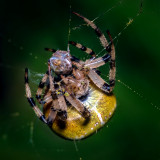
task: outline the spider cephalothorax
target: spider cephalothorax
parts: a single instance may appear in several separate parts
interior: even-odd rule
[[[82,61],[75,57],[70,55],[70,51],[68,46],[68,51],[64,51],[51,49],[45,49],[54,53],[48,62],[48,70],[42,79],[37,90],[36,97],[39,103],[44,105],[43,112],[36,106],[35,102],[31,96],[30,88],[28,82],[28,70],[26,67],[25,74],[25,82],[27,99],[38,117],[45,123],[55,131],[61,135],[65,137],[65,129],[62,133],[60,122],[58,121],[63,122],[63,129],[67,127],[70,133],[66,138],[73,139],[80,139],[88,136],[90,132],[86,132],[86,125],[91,126],[89,130],[94,131],[93,126],[97,129],[99,128],[110,118],[114,111],[116,105],[114,96],[108,97],[105,93],[110,94],[114,88],[115,82],[115,74],[116,70],[115,65],[115,50],[113,42],[109,31],[107,31],[110,40],[109,44],[107,40],[104,35],[100,30],[93,22],[82,16],[77,13],[73,12],[73,13],[81,18],[90,26],[94,29],[96,33],[99,38],[102,45],[106,50],[107,53],[103,57],[95,58],[96,54],[93,50],[73,41],[69,41],[69,45],[70,44],[80,49],[90,55],[92,58],[85,61]],[[109,78],[109,83],[105,82],[98,73],[98,67],[102,66],[107,63],[108,61],[110,65]],[[46,88],[43,97],[42,97],[44,85]],[[74,130],[79,126],[79,130]],[[85,97],[86,101],[81,97]],[[74,122],[70,126],[70,122]],[[111,99],[111,102],[107,101]]]
[[[66,51],[57,50],[52,56],[49,61],[50,65],[51,65],[51,69],[57,74],[66,74],[70,73],[72,69],[72,65],[70,53]]]
[[[66,90],[71,94],[75,96],[76,98],[80,98],[81,96],[85,96],[87,93],[89,89],[89,81],[86,75],[81,71],[77,69],[72,68],[74,69],[73,70],[72,75],[70,75],[66,77],[65,78],[62,74],[61,77],[66,86]]]

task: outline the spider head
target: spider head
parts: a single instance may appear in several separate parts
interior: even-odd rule
[[[66,51],[57,50],[52,56],[50,59],[50,65],[52,70],[57,74],[66,74],[70,73],[72,69],[72,65],[70,57],[70,53]]]

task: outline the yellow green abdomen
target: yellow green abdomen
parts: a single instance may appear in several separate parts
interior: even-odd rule
[[[82,117],[80,113],[72,106],[68,106],[67,112],[68,116],[66,122],[62,122],[57,119],[59,118],[56,118],[51,128],[53,131],[64,138],[73,140],[77,140],[85,138],[90,135],[97,131],[99,129],[110,119],[114,112],[116,107],[116,99],[114,95],[107,95],[99,89],[93,84],[90,84],[90,90],[88,95],[86,99],[82,102],[87,108],[90,111],[91,115],[89,119],[86,119]],[[48,117],[49,111],[49,107],[44,106],[44,113],[46,117]]]

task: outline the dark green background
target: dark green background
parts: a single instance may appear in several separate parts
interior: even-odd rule
[[[33,93],[35,93],[40,77],[34,77],[35,73],[45,73],[48,65],[45,64],[52,54],[44,51],[45,46],[57,49],[66,50],[67,44],[69,13],[69,5],[71,4],[73,10],[83,15],[92,20],[96,17],[112,7],[120,1],[116,0],[101,0],[97,1],[89,0],[71,1],[51,0],[39,1],[34,0],[22,1],[0,0],[0,77],[0,159],[28,159],[47,160],[51,159],[60,160],[90,160],[105,159],[109,160],[114,159],[118,160],[139,159],[151,159],[156,160],[160,159],[160,110],[156,109],[155,105],[159,107],[159,86],[160,78],[159,74],[160,64],[160,0],[143,0],[143,13],[134,20],[133,24],[126,29],[119,38],[115,40],[116,48],[117,78],[132,88],[132,91],[117,81],[114,92],[117,98],[117,110],[109,123],[102,129],[92,136],[84,140],[76,142],[76,149],[74,142],[62,139],[50,131],[49,128],[39,121],[31,109],[25,97],[23,71],[26,66],[30,69],[30,81]],[[135,17],[138,12],[140,4],[140,0],[124,0],[121,4],[95,21],[97,25],[101,28],[104,33],[108,28],[114,38],[126,25],[130,18]],[[93,49],[98,53],[102,48],[92,29],[84,26],[76,30],[72,30],[70,39],[83,44]],[[82,59],[89,58],[80,51],[72,47],[70,53]],[[84,23],[77,17],[72,15],[71,28]],[[108,74],[108,64],[101,68],[102,74]],[[30,125],[33,122],[33,135]],[[108,79],[103,75],[106,80]]]

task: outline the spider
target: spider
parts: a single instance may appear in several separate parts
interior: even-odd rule
[[[86,137],[91,134],[105,124],[113,113],[116,107],[116,101],[114,96],[112,92],[115,85],[115,76],[116,72],[115,61],[115,48],[109,31],[107,31],[110,40],[110,44],[101,31],[93,22],[79,14],[75,12],[72,13],[84,20],[91,28],[93,28],[101,43],[107,52],[103,57],[96,58],[96,54],[93,50],[73,41],[69,41],[68,43],[80,49],[90,55],[91,59],[83,61],[71,55],[70,53],[69,46],[67,51],[57,50],[46,48],[45,50],[53,52],[52,57],[48,61],[48,69],[46,73],[40,82],[36,95],[36,98],[39,104],[43,104],[43,112],[39,109],[31,95],[31,91],[29,86],[28,77],[28,68],[25,69],[25,84],[26,96],[29,102],[35,113],[40,119],[40,120],[46,124],[54,131],[61,136],[68,139],[81,139]],[[105,82],[100,76],[97,68],[106,64],[108,61],[110,66],[109,77],[109,83]],[[45,86],[45,92],[42,98],[43,89]]]

